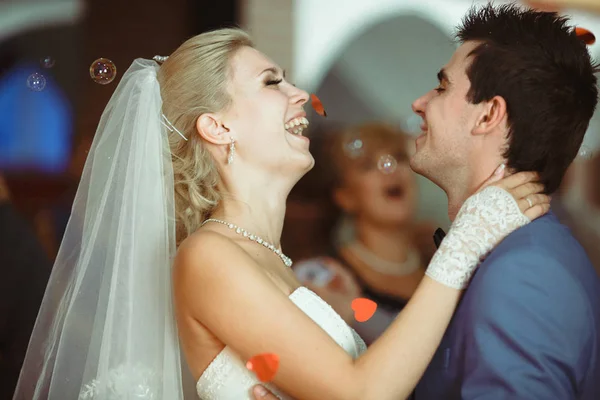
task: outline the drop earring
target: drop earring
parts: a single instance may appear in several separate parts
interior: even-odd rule
[[[232,136],[231,138],[231,142],[229,146],[229,153],[227,161],[228,164],[232,164],[234,159],[235,153],[235,141]]]

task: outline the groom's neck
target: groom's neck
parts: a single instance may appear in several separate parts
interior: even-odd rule
[[[479,182],[479,180],[476,182],[464,183],[460,185],[458,184],[453,185],[450,189],[445,190],[448,198],[448,216],[451,222],[455,222],[454,221],[459,211],[466,200],[476,192],[481,185],[482,185],[483,181]]]
[[[448,218],[453,222],[465,201],[479,190],[490,178],[502,160],[498,161],[492,157],[486,157],[480,156],[471,163],[471,166],[466,166],[460,170],[454,171],[449,175],[452,178],[445,182],[443,188],[447,195],[448,199]]]
[[[454,196],[448,195],[448,214],[449,220],[453,223],[458,213],[464,202],[468,197],[469,196],[463,197],[465,196]]]

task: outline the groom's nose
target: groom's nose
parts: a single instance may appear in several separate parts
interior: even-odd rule
[[[414,113],[415,113],[423,118],[425,114],[425,111],[428,100],[428,95],[426,94],[419,98],[414,101],[411,106]]]

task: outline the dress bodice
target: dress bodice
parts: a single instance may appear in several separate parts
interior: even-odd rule
[[[225,347],[211,363],[202,375],[197,383],[197,392],[201,400],[253,400],[251,392],[252,387],[260,382],[252,372],[247,369],[244,361],[228,347]],[[301,286],[290,295],[289,299],[336,341],[347,353],[356,358],[366,350],[366,346],[364,342],[327,303],[310,290]],[[290,399],[279,391],[273,385],[265,384],[268,388],[282,400]]]

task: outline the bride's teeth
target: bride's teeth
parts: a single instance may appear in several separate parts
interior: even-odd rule
[[[309,124],[309,121],[304,117],[298,117],[284,124],[284,128],[290,133],[298,135],[301,135],[303,130],[306,129]]]

